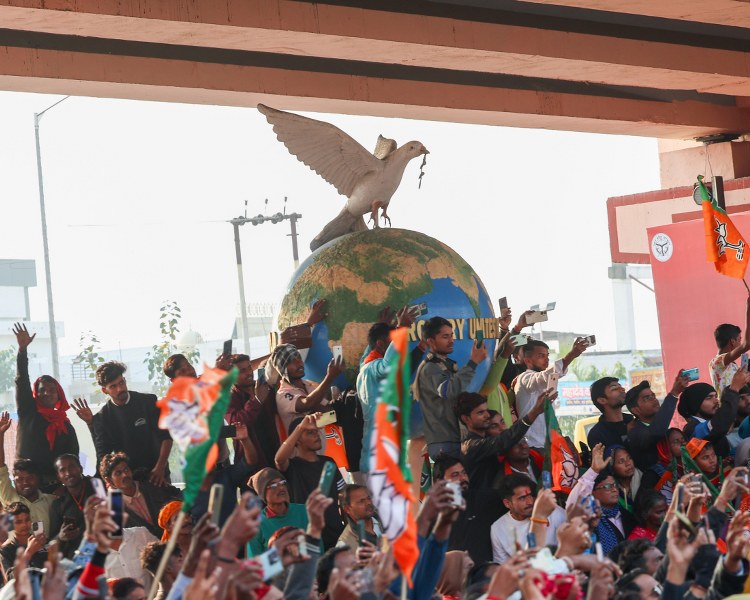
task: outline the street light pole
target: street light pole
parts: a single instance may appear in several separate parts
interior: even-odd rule
[[[39,125],[42,115],[71,96],[66,96],[40,112],[34,114],[35,137],[38,181],[42,234],[44,263],[45,267],[46,288],[48,309],[48,317],[50,332],[50,339],[54,379],[59,379],[59,359],[58,344],[54,313],[48,241],[42,165],[40,143]]]
[[[276,224],[285,220],[290,220],[294,264],[296,269],[299,264],[299,260],[297,242],[296,222],[303,216],[297,213],[288,214],[277,213],[271,216],[258,215],[254,217],[240,216],[228,221],[233,225],[236,260],[241,308],[242,335],[246,354],[250,355],[249,337],[242,260],[241,255],[239,227],[247,223],[251,223],[255,226],[268,222]]]
[[[234,232],[234,239],[240,298],[241,318],[243,344],[245,352],[249,357],[250,353],[248,324],[244,282],[240,243],[239,226],[244,224],[244,220],[241,216],[230,221],[233,226]]]

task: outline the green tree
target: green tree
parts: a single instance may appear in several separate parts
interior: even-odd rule
[[[78,355],[74,358],[73,362],[81,365],[83,369],[83,374],[84,378],[92,380],[92,385],[98,389],[98,385],[95,380],[95,373],[98,367],[105,362],[104,358],[99,354],[101,344],[97,337],[91,330],[80,333],[79,345],[80,349]]]
[[[0,351],[0,392],[4,392],[13,389],[15,378],[16,364],[16,349],[11,347]]]
[[[627,371],[623,364],[619,361],[610,367],[598,368],[594,365],[583,361],[579,358],[571,363],[568,370],[573,373],[579,381],[593,381],[605,377],[615,377],[619,379],[627,379]]]
[[[182,317],[181,310],[175,301],[165,301],[164,305],[160,307],[160,324],[161,342],[153,346],[151,351],[147,353],[143,362],[148,366],[149,379],[156,393],[160,396],[166,392],[168,385],[168,380],[163,371],[164,364],[169,356],[177,352],[176,339],[180,331],[179,324]],[[182,352],[191,363],[199,359],[200,353],[196,350]]]

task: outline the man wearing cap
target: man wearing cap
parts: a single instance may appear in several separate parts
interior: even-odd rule
[[[732,426],[736,417],[739,400],[739,392],[750,379],[750,374],[741,368],[734,375],[729,386],[724,389],[722,395],[720,403],[715,389],[711,385],[701,382],[694,383],[686,388],[681,394],[678,406],[678,411],[687,421],[683,429],[686,441],[694,438],[704,439],[712,442],[718,455],[724,457],[729,456],[731,449],[726,437]]]
[[[268,543],[272,535],[282,527],[291,526],[305,530],[308,524],[308,519],[305,504],[291,504],[287,483],[280,472],[270,467],[261,470],[251,478],[249,482],[258,495],[265,502],[265,507],[262,512],[262,518],[258,534],[248,543],[253,556],[257,556],[268,550]]]
[[[625,403],[625,390],[616,377],[605,377],[591,383],[590,390],[592,403],[602,414],[598,421],[589,432],[587,443],[590,449],[600,442],[605,448],[619,443],[629,449],[627,437],[629,424],[633,421],[634,417],[623,413],[623,407]]]
[[[300,353],[293,344],[279,344],[273,351],[269,360],[281,378],[281,382],[276,394],[276,400],[277,412],[282,421],[284,435],[288,430],[293,420],[298,417],[319,410],[330,395],[330,390],[334,380],[344,371],[345,367],[343,360],[332,359],[328,366],[326,375],[323,381],[319,384],[303,379],[305,375],[305,365]]]
[[[627,434],[631,454],[638,468],[644,471],[658,462],[659,458],[657,447],[658,442],[666,437],[677,404],[679,395],[688,387],[689,383],[687,376],[680,370],[669,393],[660,406],[658,399],[650,387],[649,381],[645,380],[628,390],[625,397],[625,403],[631,414],[635,417],[635,421]]]

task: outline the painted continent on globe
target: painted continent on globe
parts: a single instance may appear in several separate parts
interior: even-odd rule
[[[380,310],[387,306],[396,311],[406,305],[426,303],[428,310],[414,327],[414,334],[421,329],[423,321],[438,314],[455,322],[456,345],[452,358],[462,365],[468,360],[470,350],[469,319],[494,319],[494,312],[485,288],[471,267],[454,251],[444,244],[424,234],[402,229],[380,228],[345,235],[321,247],[303,262],[292,277],[280,308],[277,321],[279,330],[306,320],[311,304],[324,297],[328,303],[328,317],[313,329],[313,346],[306,359],[306,378],[318,381],[322,380],[334,345],[342,345],[349,383],[353,380],[367,342],[367,332],[375,321]],[[488,367],[485,363],[477,371],[477,379],[483,379]]]

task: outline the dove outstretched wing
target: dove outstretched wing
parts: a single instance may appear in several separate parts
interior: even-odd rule
[[[350,197],[356,185],[367,173],[382,168],[382,163],[359,143],[338,128],[331,124],[271,108],[259,103],[257,109],[267,118],[278,138],[287,148],[289,152],[335,187],[340,194]]]

